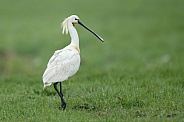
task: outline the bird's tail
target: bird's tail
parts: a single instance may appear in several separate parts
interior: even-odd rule
[[[43,89],[47,88],[46,87],[51,85],[53,83],[46,83],[48,82],[44,83],[44,85]]]

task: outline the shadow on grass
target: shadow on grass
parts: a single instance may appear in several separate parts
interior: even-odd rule
[[[85,110],[92,111],[96,110],[96,106],[94,105],[92,106],[87,103],[81,103],[83,104],[78,104],[73,106],[72,109],[79,110]]]

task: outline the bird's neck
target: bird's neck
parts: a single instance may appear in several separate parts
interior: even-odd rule
[[[78,34],[75,28],[72,23],[68,23],[68,27],[71,38],[71,43],[69,44],[75,46],[79,47],[79,39]]]

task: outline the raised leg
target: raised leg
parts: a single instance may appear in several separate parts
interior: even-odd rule
[[[62,108],[64,110],[66,107],[66,103],[63,97],[62,89],[62,85],[60,81],[60,93],[59,90],[58,91],[57,86],[58,82],[56,82],[55,84],[54,82],[54,87],[61,99],[61,104],[62,102],[61,107],[58,108]]]

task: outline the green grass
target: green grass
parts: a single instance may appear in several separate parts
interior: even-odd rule
[[[0,101],[0,121],[26,121],[73,121],[110,121],[176,121],[184,121],[184,29],[184,1],[180,0],[161,0],[159,1],[135,0],[95,1],[87,1],[83,0],[77,1],[35,1],[37,0],[27,1],[20,0],[14,1],[7,0],[0,2]],[[67,102],[67,107],[65,111],[59,110],[60,100],[52,85],[43,91],[42,75],[50,58],[55,50],[60,49],[69,44],[70,37],[65,35],[61,35],[60,24],[64,18],[72,14],[77,14],[84,23],[97,33],[106,41],[102,44],[97,38],[78,25],[76,27],[80,37],[81,58],[82,60],[80,69],[77,74],[68,80],[63,82],[63,90],[65,99]]]

